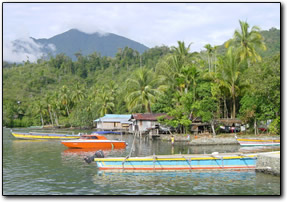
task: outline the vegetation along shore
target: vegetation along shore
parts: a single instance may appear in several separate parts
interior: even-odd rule
[[[80,53],[75,53],[76,61],[63,54],[59,54],[46,59],[39,59],[34,64],[28,60],[20,64],[10,64],[4,61],[3,76],[3,126],[10,127],[22,127],[52,125],[54,127],[93,127],[93,121],[106,114],[159,113],[165,113],[173,118],[158,120],[164,124],[175,128],[181,126],[181,133],[190,133],[190,124],[197,118],[213,126],[216,119],[240,119],[243,123],[248,125],[251,132],[257,134],[260,124],[270,122],[267,132],[274,135],[280,135],[280,30],[273,28],[267,31],[262,31],[256,26],[250,26],[247,22],[239,21],[240,28],[234,31],[234,35],[225,43],[219,46],[205,45],[205,50],[198,52],[190,52],[192,41],[189,45],[179,40],[177,46],[171,47],[164,46],[151,48],[141,54],[130,48],[119,49],[114,57],[101,56],[98,52],[85,56]],[[216,127],[211,131],[217,131]]]

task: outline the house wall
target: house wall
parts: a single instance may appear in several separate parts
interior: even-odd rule
[[[123,128],[121,124],[122,123],[116,122],[98,122],[97,124],[97,128],[102,129],[121,129]]]
[[[156,121],[150,121],[140,120],[136,120],[134,124],[133,129],[135,131],[137,131],[137,125],[138,127],[138,131],[146,131],[147,129],[148,128],[155,127],[153,126],[158,125],[160,124]]]

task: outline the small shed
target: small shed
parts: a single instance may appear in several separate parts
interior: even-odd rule
[[[137,114],[132,114],[131,117],[130,121],[132,121],[133,122],[132,127],[132,131],[134,132],[138,131],[142,132],[146,132],[152,129],[156,128],[160,126],[160,123],[158,122],[158,118],[164,116],[164,117],[169,119],[172,118],[165,113],[135,113]]]
[[[216,122],[225,126],[238,126],[242,125],[242,121],[239,119],[217,119]]]
[[[130,125],[133,123],[130,121],[131,115],[129,114],[106,114],[106,115],[95,120],[94,119],[94,123],[96,123],[96,127],[97,129],[106,130],[122,130],[129,131]]]
[[[210,123],[204,122],[201,121],[203,120],[199,117],[197,117],[193,119],[191,125],[191,131],[193,134],[197,134],[202,133],[208,131],[210,131]]]
[[[243,131],[242,122],[240,119],[217,119],[216,121],[218,125],[219,125],[222,132],[230,133]],[[245,128],[244,129],[245,131]]]

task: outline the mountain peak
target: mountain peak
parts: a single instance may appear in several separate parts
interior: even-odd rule
[[[89,33],[91,32],[85,32],[75,28],[73,28],[61,34],[77,34],[92,35],[97,35],[101,37],[101,36],[105,36],[111,33],[103,32],[95,32]]]
[[[148,47],[133,40],[115,34],[109,33],[103,34],[99,32],[91,33],[86,33],[74,28],[67,31],[47,39],[45,38],[40,39],[30,38],[33,40],[33,44],[38,46],[37,55],[41,53],[41,55],[46,56],[50,55],[55,55],[63,53],[68,56],[74,60],[76,60],[75,53],[80,52],[85,56],[96,52],[103,56],[114,57],[116,54],[119,48],[123,49],[126,47],[132,48],[140,53],[142,53],[148,49]],[[29,50],[29,44],[23,43],[16,40],[15,43],[15,47],[17,47],[17,50]],[[27,46],[28,48],[23,47]]]

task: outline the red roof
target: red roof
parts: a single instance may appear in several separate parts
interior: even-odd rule
[[[168,119],[172,119],[172,117],[167,115],[166,113],[135,113],[137,114],[132,114],[132,115],[131,119],[140,120],[153,121],[157,121],[157,118],[161,116],[162,116]]]

